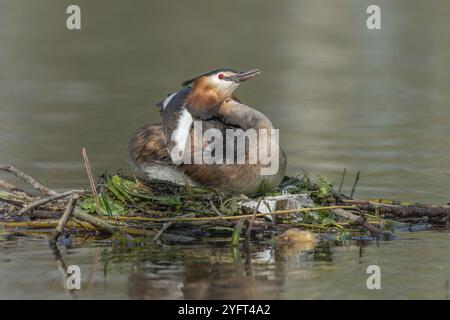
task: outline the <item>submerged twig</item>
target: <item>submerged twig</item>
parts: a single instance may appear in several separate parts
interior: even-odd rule
[[[73,298],[75,299],[77,298],[75,294],[75,289],[69,289],[67,285],[68,276],[67,273],[67,266],[57,246],[52,244],[51,249],[55,260],[57,264],[58,269],[60,272],[62,276],[62,285],[67,293]]]
[[[258,203],[253,212],[253,214],[251,218],[248,222],[246,230],[246,243],[249,244],[250,242],[251,236],[251,232],[254,221],[256,217],[256,215],[259,209],[260,204],[263,199],[260,199]],[[270,209],[265,201],[264,201],[267,207]]]
[[[164,223],[163,226],[157,233],[153,238],[152,241],[159,244],[161,243],[160,239],[164,232],[174,224],[173,220],[172,222],[171,220],[170,222]],[[181,216],[182,217],[188,217],[194,215],[192,214],[188,214]]]
[[[168,223],[164,223],[163,226],[157,233],[152,240],[155,243],[160,243],[160,238],[164,232],[174,224],[173,222],[166,222]]]
[[[9,165],[0,165],[0,171],[6,171],[14,175],[18,178],[28,183],[29,184],[36,190],[43,194],[48,195],[52,195],[57,194],[57,192],[53,190],[46,187],[38,182],[32,177],[25,173]]]

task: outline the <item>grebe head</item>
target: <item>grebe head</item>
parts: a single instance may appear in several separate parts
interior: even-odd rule
[[[193,84],[194,89],[207,91],[212,90],[216,92],[219,96],[223,97],[227,97],[231,96],[235,89],[244,81],[251,79],[260,73],[260,69],[255,69],[244,72],[238,72],[234,70],[225,68],[221,69],[214,70],[183,82],[182,85],[187,86]]]

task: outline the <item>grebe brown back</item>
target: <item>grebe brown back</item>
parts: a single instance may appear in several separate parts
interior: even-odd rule
[[[199,185],[237,193],[255,193],[263,186],[270,188],[278,185],[284,176],[286,165],[286,157],[273,133],[273,126],[270,120],[260,112],[242,103],[232,95],[241,82],[250,79],[259,74],[259,69],[240,73],[230,69],[217,69],[184,82],[181,90],[168,96],[165,100],[159,103],[162,115],[162,124],[146,124],[133,135],[129,145],[129,158],[136,170],[143,173],[150,179],[167,180],[179,184]],[[273,142],[277,165],[274,172],[262,174],[263,170],[269,166],[267,163],[249,161],[252,154],[261,154],[261,144],[244,143],[245,153],[245,162],[229,164],[226,160],[228,150],[225,139],[216,142],[223,145],[223,160],[213,163],[195,162],[195,155],[198,150],[207,151],[212,139],[202,135],[209,129],[221,133],[225,138],[230,129],[237,130],[236,137],[246,139],[244,130],[267,131],[267,142]],[[236,160],[239,146],[234,146],[231,157]],[[197,124],[201,129],[199,137],[195,128]]]

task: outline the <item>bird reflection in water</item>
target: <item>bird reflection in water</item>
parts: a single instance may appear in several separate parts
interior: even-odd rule
[[[142,254],[136,261],[131,271],[128,284],[129,296],[134,299],[280,299],[288,275],[291,270],[303,272],[306,278],[313,276],[312,267],[316,259],[330,260],[330,251],[320,248],[321,254],[317,255],[313,244],[308,244],[284,245],[275,247],[229,248],[196,248],[169,250],[156,255],[150,254]]]

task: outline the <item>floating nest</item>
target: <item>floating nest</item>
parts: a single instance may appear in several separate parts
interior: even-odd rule
[[[393,239],[395,230],[417,230],[447,223],[450,212],[450,206],[435,206],[378,200],[372,201],[354,199],[335,191],[330,180],[321,176],[313,183],[307,173],[299,177],[286,177],[276,190],[264,190],[252,196],[225,194],[219,191],[185,185],[181,186],[164,181],[145,181],[119,173],[100,176],[95,183],[90,175],[90,190],[74,190],[58,192],[43,186],[30,176],[10,166],[0,166],[0,170],[9,172],[33,186],[33,192],[24,191],[5,180],[0,180],[0,232],[4,234],[22,233],[49,238],[53,244],[75,237],[109,238],[124,241],[163,243],[222,243],[237,246],[240,242],[281,240],[285,242],[296,241],[300,233],[287,230],[307,230],[310,234],[301,232],[306,238],[317,237],[340,243],[353,239]],[[290,241],[289,234],[294,235]]]

